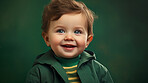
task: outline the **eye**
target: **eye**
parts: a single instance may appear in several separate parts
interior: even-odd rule
[[[77,34],[81,34],[83,32],[80,30],[75,30],[74,33]]]
[[[60,33],[64,33],[66,32],[62,29],[57,30],[56,32]]]

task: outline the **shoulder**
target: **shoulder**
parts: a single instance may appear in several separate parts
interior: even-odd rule
[[[92,60],[92,62],[96,68],[100,70],[101,71],[107,72],[108,70],[105,66],[96,60]]]
[[[80,72],[87,71],[91,72],[91,74],[89,73],[91,76],[92,74],[92,78],[96,78],[97,81],[97,79],[102,83],[113,83],[112,79],[108,70],[106,67],[96,60],[95,53],[91,51],[87,51],[83,52],[81,56],[82,56],[81,61],[80,59],[80,63],[83,63],[81,64],[80,65],[81,68],[79,69],[83,70]]]
[[[46,79],[48,76],[48,79],[52,79],[52,74],[53,76],[52,72],[53,74],[52,70],[53,71],[51,67],[46,65],[37,64],[33,66],[28,73],[26,81],[28,82],[26,83],[31,83],[29,82],[33,83],[31,82],[35,83],[39,83],[41,80],[44,81],[43,79]]]
[[[88,60],[85,60],[89,62],[87,63],[91,66],[95,66],[93,67],[97,69],[97,70],[107,72],[109,70],[107,68],[98,61],[96,59],[95,53],[91,51],[87,50],[86,49],[83,53],[83,56],[85,55],[87,57],[83,57],[84,58]]]
[[[40,75],[39,71],[40,71],[38,67],[39,66],[35,66],[31,68],[27,75],[26,82],[27,83],[34,83],[32,82],[36,83],[34,82],[39,83],[40,81]]]
[[[40,71],[45,71],[49,70],[47,71],[51,70],[51,66],[49,65],[39,64],[37,64],[33,66],[29,72],[32,73],[37,73],[35,74],[42,72]]]
[[[113,81],[108,69],[106,67],[96,60],[92,60],[92,63],[96,71],[96,73],[98,77],[100,80],[101,81],[104,83],[105,82],[106,83],[110,82],[108,83],[113,83]]]
[[[102,64],[96,60],[92,59],[94,60],[91,60],[86,63],[87,65],[88,66],[92,68],[97,72],[95,73],[99,73],[101,75],[106,74],[104,73],[108,72],[108,69]]]
[[[46,65],[42,64],[43,65],[39,64],[37,64],[33,66],[29,72],[29,74],[34,75],[38,77],[43,76],[41,75],[46,75],[47,73],[51,74],[53,70],[52,71],[52,66],[48,65],[44,64]]]
[[[99,78],[101,79],[103,77],[110,75],[108,70],[107,67],[106,67],[102,64],[96,60],[92,60],[93,65]]]

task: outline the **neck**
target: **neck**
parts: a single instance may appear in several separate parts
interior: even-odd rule
[[[78,64],[79,63],[80,55],[76,56],[78,57],[70,58],[64,58],[55,56],[56,59],[60,62],[62,66],[67,67],[73,66]]]

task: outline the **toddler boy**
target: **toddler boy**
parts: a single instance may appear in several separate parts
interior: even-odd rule
[[[52,0],[50,4],[49,4],[44,8],[42,29],[43,30],[42,35],[47,46],[52,47],[50,48],[52,49],[45,53],[38,56],[34,63],[33,67],[28,74],[27,79],[27,83],[113,83],[112,79],[107,69],[101,64],[97,61],[96,60],[95,55],[93,52],[89,51],[85,51],[85,48],[87,48],[93,38],[93,25],[94,17],[93,12],[86,7],[84,3],[75,1],[76,0]]]

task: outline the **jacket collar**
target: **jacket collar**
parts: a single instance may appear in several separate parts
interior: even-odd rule
[[[61,65],[55,58],[54,56],[55,56],[54,52],[51,50],[49,50],[49,51],[43,54],[39,55],[36,59],[34,63],[34,65],[38,64],[45,65],[50,65],[52,67],[58,72],[65,82],[66,83],[68,83],[69,82],[67,78],[67,73],[66,75],[65,71]],[[78,63],[78,68],[84,63],[90,60],[95,59],[96,59],[95,54],[93,52],[89,51],[84,51],[81,55],[79,65]]]
[[[56,60],[54,56],[55,56],[54,52],[51,50],[49,50],[49,51],[43,54],[39,55],[36,59],[34,63],[34,65],[39,64],[47,64],[52,66],[55,65],[60,65],[60,63]],[[91,51],[85,50],[86,51],[82,52],[80,59],[79,66],[84,63],[92,59],[96,59],[96,58],[95,54]]]
[[[39,64],[43,64],[54,65],[56,63],[57,65],[56,61],[57,62],[55,58],[54,57],[55,54],[54,53],[52,50],[51,50],[47,51],[47,52],[42,54],[38,56],[37,57],[34,63],[34,65]]]
[[[68,83],[69,82],[67,78],[67,73],[66,75],[65,71],[61,65],[55,58],[54,56],[55,56],[54,52],[51,50],[49,50],[49,51],[45,53],[38,56],[34,63],[34,65],[39,64],[44,65],[48,65],[52,68],[56,70],[61,77],[62,77],[65,82],[66,83]]]
[[[86,51],[82,52],[80,59],[80,61],[78,65],[79,68],[83,63],[84,63],[90,60],[95,59],[96,59],[95,55],[92,51],[84,50]]]

